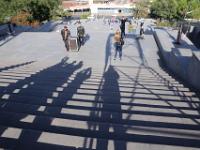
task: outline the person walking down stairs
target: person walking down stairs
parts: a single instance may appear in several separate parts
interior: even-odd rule
[[[140,27],[140,38],[144,39],[144,22],[141,22]]]
[[[77,33],[77,37],[78,47],[78,51],[80,48],[84,43],[85,30],[83,26],[82,26],[80,21],[78,22]]]
[[[63,28],[61,31],[62,38],[65,44],[66,50],[69,51],[69,38],[71,34],[67,26],[64,26],[64,30]]]
[[[121,33],[118,29],[115,33],[114,37],[114,41],[115,51],[114,60],[116,60],[117,55],[119,52],[119,57],[121,61],[122,58],[122,46],[124,43],[123,39],[121,35]]]

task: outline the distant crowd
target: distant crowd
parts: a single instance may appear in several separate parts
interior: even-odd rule
[[[126,32],[125,34],[126,28],[126,22],[128,22],[128,32],[133,33],[135,33],[138,26],[138,24],[136,21],[132,23],[132,21],[125,17],[119,18],[121,19],[111,18],[103,19],[103,23],[106,24],[108,24],[110,27],[112,31],[113,27],[113,24],[118,23],[119,23],[119,28],[115,31],[114,36],[114,43],[115,51],[114,60],[116,60],[117,56],[118,55],[119,55],[119,59],[122,60],[122,48],[124,44],[125,44],[124,39],[126,36]],[[85,29],[80,20],[79,20],[74,23],[75,26],[77,23],[77,38],[75,39],[71,39],[70,36],[71,35],[70,31],[67,26],[64,26],[64,29],[61,30],[61,34],[67,51],[71,50],[75,50],[79,51],[81,46],[83,46],[85,41]],[[140,22],[139,26],[140,28],[139,35],[140,36],[136,38],[144,38],[144,22]]]

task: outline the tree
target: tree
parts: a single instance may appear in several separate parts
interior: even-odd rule
[[[134,8],[134,17],[137,18],[144,18],[148,16],[149,12],[149,0],[142,0],[138,2],[137,2]]]
[[[8,0],[9,2],[9,8],[12,13],[10,14],[15,15],[16,15],[23,10],[26,10],[28,2],[30,1],[28,0]]]
[[[199,18],[200,16],[199,11],[200,13],[200,0],[179,0],[178,3],[178,9],[177,7],[178,12],[177,15],[180,20],[183,19],[187,18],[185,17],[192,18]]]
[[[0,23],[4,23],[5,22],[5,18],[10,16],[7,10],[8,10],[8,2],[3,0],[0,0],[0,7],[1,5],[0,10]]]
[[[179,3],[178,12],[179,18],[180,19],[178,20],[185,21],[186,16],[187,17],[191,18],[195,18],[199,19],[200,15],[199,12],[200,14],[200,1],[198,0],[180,0]],[[177,44],[181,44],[181,36],[183,31],[182,30],[183,25],[182,22],[179,28],[176,42]]]
[[[191,0],[189,4],[190,5],[188,14],[190,18],[197,19],[199,19],[200,17],[200,0]]]
[[[5,18],[13,17],[11,16],[16,16],[20,15],[22,11],[24,12],[28,12],[26,13],[31,15],[26,19],[31,20],[37,20],[41,22],[45,20],[47,20],[51,19],[53,15],[55,15],[56,10],[57,10],[59,5],[61,4],[61,0],[0,0],[0,22],[5,22]]]
[[[167,19],[171,21],[171,19],[176,19],[179,21],[181,21],[178,32],[176,44],[180,44],[182,32],[183,22],[187,18],[199,19],[200,17],[200,0],[176,0],[178,1],[172,0],[155,0],[151,8],[151,14],[156,17]]]
[[[200,17],[200,0],[155,0],[152,5],[151,8],[151,15],[154,17],[161,18],[165,19],[170,20],[174,19],[181,20],[185,19],[187,17],[192,18],[196,18]]]
[[[177,7],[178,5],[176,0],[156,0],[152,3],[151,10],[151,15],[157,18],[171,20],[174,18],[176,18],[177,12]]]
[[[33,19],[37,20],[41,22],[46,20],[50,20],[55,13],[58,8],[58,7],[60,3],[60,1],[58,0],[31,0],[31,1],[28,5],[28,10],[32,15]]]
[[[56,8],[54,15],[55,15],[62,18],[63,17],[68,17],[73,15],[68,11],[70,10],[63,10],[65,9],[61,6],[59,6],[57,10]]]
[[[38,0],[34,1],[31,1],[28,5],[28,10],[32,16],[32,17],[33,20],[37,20],[41,22],[49,19],[50,17],[50,8],[44,4],[41,3],[40,4]]]

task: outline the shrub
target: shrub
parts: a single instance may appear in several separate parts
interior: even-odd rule
[[[157,21],[156,24],[157,26],[166,27],[176,27],[177,26],[176,22],[164,21]]]
[[[89,12],[85,13],[84,13],[80,15],[80,19],[86,19],[92,14]]]
[[[40,25],[40,22],[36,20],[34,20],[30,13],[29,13],[25,11],[23,11],[19,12],[15,17],[14,15],[11,19],[11,22],[17,25],[25,26],[29,26],[36,27]]]

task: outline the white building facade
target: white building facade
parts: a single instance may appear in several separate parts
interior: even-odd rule
[[[91,15],[97,15],[108,16],[112,16],[119,15],[119,11],[123,16],[132,16],[133,14],[133,10],[134,6],[133,3],[126,3],[122,0],[109,2],[107,1],[106,3],[103,1],[100,3],[93,2],[93,0],[88,0],[88,2],[83,5],[84,4],[79,4],[73,5],[65,9],[67,9],[72,11],[76,10],[74,11],[80,10],[80,13],[82,10],[89,9],[91,11]]]
[[[90,5],[91,14],[94,15],[99,15],[108,16],[115,15],[119,14],[119,11],[122,12],[120,13],[128,16],[131,16],[133,13],[133,7],[127,4],[121,5],[114,4],[110,3],[112,4],[94,4]]]

